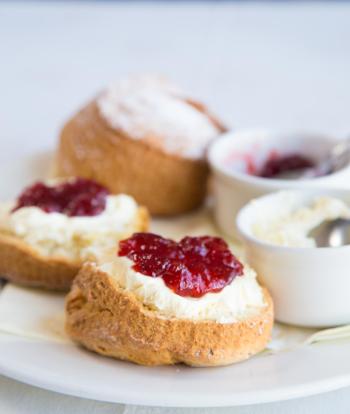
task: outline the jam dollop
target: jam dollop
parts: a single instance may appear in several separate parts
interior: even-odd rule
[[[196,237],[186,237],[178,242],[150,233],[135,233],[129,238],[120,242],[118,256],[127,256],[134,264],[132,268],[141,274],[152,277],[161,277],[166,285],[178,295],[198,298],[210,292],[218,292],[233,281],[234,277],[243,275],[243,265],[230,251],[226,242],[220,238],[208,236]]]
[[[261,169],[257,175],[261,177],[268,178],[273,178],[285,173],[295,172],[297,171],[315,167],[315,162],[311,159],[303,155],[297,154],[289,154],[291,155],[279,156],[270,156]]]
[[[106,188],[91,180],[80,178],[76,178],[53,186],[49,186],[42,182],[37,182],[23,191],[17,199],[17,203],[12,212],[24,207],[37,207],[48,213],[56,212],[64,214],[68,216],[95,216],[103,212],[106,206],[106,198],[109,192]]]

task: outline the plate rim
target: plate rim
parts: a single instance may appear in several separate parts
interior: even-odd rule
[[[336,375],[314,381],[309,381],[294,385],[284,386],[270,390],[260,390],[241,392],[233,392],[232,394],[220,395],[220,401],[212,394],[202,395],[200,402],[196,399],[188,399],[186,396],[181,399],[175,393],[163,394],[156,402],[154,396],[148,397],[147,393],[134,393],[131,391],[126,393],[124,388],[120,394],[116,388],[115,393],[112,397],[108,392],[102,393],[100,388],[95,392],[87,391],[78,384],[72,387],[71,384],[64,386],[64,381],[62,377],[55,377],[61,380],[55,380],[51,378],[41,377],[32,372],[28,373],[10,365],[11,361],[7,362],[1,359],[1,352],[0,355],[0,374],[6,377],[28,385],[64,395],[76,397],[84,399],[109,403],[114,403],[141,406],[176,408],[211,408],[243,406],[269,403],[286,401],[315,395],[333,391],[350,386],[350,370],[348,374]],[[56,343],[44,340],[37,340],[8,333],[0,332],[0,345],[6,337],[16,341],[23,342],[23,347],[28,342],[38,342],[48,345],[58,345]],[[348,343],[345,343],[339,346],[350,347]]]

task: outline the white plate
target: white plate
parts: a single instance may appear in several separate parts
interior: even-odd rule
[[[26,383],[62,393],[103,401],[133,404],[189,407],[228,406],[268,402],[305,396],[336,389],[350,384],[350,350],[349,343],[335,345],[325,344],[277,354],[261,356],[233,366],[218,368],[159,367],[155,368],[142,367],[126,362],[122,362],[99,356],[72,345],[39,342],[0,334],[0,373]]]
[[[261,403],[301,397],[336,389],[350,384],[350,349],[349,342],[314,345],[272,355],[263,355],[242,363],[222,368],[208,368],[196,369],[183,366],[148,368],[106,358],[94,354],[72,345],[30,340],[22,337],[0,334],[0,373],[26,383],[62,393],[103,401],[145,405],[191,407],[226,406]],[[32,163],[27,159],[3,168],[3,175],[8,180],[2,186],[0,198],[12,196],[23,186],[43,171],[37,163],[37,171],[32,170]]]

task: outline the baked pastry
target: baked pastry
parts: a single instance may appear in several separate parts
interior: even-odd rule
[[[145,209],[137,206],[136,202],[130,197],[125,195],[110,195],[106,188],[92,181],[83,179],[71,179],[64,182],[53,184],[36,183],[24,190],[15,203],[1,203],[0,208],[0,275],[9,281],[24,285],[59,290],[68,290],[82,263],[87,260],[96,260],[99,250],[114,245],[119,240],[137,231],[148,230],[148,215]]]
[[[126,193],[134,197],[138,203],[147,207],[152,215],[173,215],[186,212],[199,206],[205,197],[208,172],[208,167],[204,157],[207,145],[225,129],[207,110],[203,105],[189,98],[170,83],[162,79],[154,77],[136,77],[123,80],[110,87],[67,122],[61,133],[56,162],[57,176],[80,176],[93,179],[108,187],[114,193]]]
[[[226,365],[246,359],[264,349],[270,337],[273,321],[273,305],[268,291],[258,285],[255,272],[236,258],[222,239],[210,237],[186,237],[178,243],[150,233],[138,233],[119,243],[118,251],[108,251],[98,263],[86,263],[81,269],[66,300],[66,330],[70,337],[87,348],[100,354],[145,365],[154,365],[183,363],[193,366],[207,366]]]

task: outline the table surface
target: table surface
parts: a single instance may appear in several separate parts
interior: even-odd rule
[[[55,147],[59,129],[65,119],[106,84],[125,74],[144,72],[164,73],[208,102],[230,125],[237,127],[269,127],[277,129],[313,130],[343,135],[349,132],[350,85],[348,78],[350,71],[350,5],[342,2],[300,3],[234,3],[217,1],[200,3],[92,2],[33,3],[29,2],[0,2],[0,163],[35,152],[39,154]],[[0,412],[13,413],[69,413],[162,414],[163,410],[100,403],[60,395],[31,387],[0,377]],[[350,406],[350,388],[294,401],[226,409],[191,410],[175,409],[165,411],[173,413],[250,413],[254,414],[273,413],[347,413]]]

